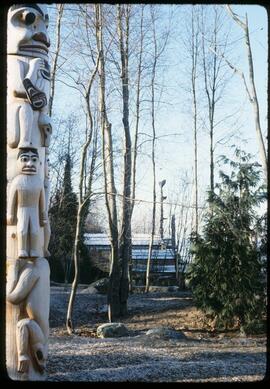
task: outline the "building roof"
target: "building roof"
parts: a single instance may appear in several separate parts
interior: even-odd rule
[[[172,249],[153,249],[152,252],[151,258],[153,259],[162,260],[174,260],[175,256],[175,255]],[[132,251],[132,258],[135,260],[143,260],[147,258],[148,258],[148,249],[141,249],[133,248]]]
[[[84,236],[84,243],[88,246],[110,246],[110,241],[108,235],[105,233],[85,233]],[[135,246],[148,246],[149,244],[150,238],[150,234],[134,234],[132,237],[132,245]],[[161,243],[159,235],[155,235],[153,245],[158,245]],[[168,239],[165,240],[168,241]]]

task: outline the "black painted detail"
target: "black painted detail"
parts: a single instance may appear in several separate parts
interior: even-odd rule
[[[45,93],[37,89],[28,78],[23,79],[23,84],[26,91],[27,97],[34,111],[35,110],[39,110],[46,106],[47,104],[47,99]]]

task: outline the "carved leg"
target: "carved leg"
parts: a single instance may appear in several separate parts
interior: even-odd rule
[[[18,232],[18,257],[21,258],[25,258],[29,257],[29,254],[27,248],[27,234],[23,234],[22,232]]]
[[[29,257],[29,254],[27,244],[28,231],[29,221],[29,216],[24,209],[20,208],[19,207],[17,216],[18,220],[17,225],[17,230],[18,250],[18,257],[21,258],[25,258]]]
[[[31,232],[30,239],[30,257],[38,257],[40,256],[39,249],[40,245],[39,240],[39,235],[37,234],[32,234]]]

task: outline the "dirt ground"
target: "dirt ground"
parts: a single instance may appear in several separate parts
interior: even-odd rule
[[[96,329],[100,325],[108,322],[107,315],[106,295],[99,294],[87,289],[79,288],[76,298],[73,321],[76,330],[73,336],[68,335],[65,329],[65,318],[70,289],[61,287],[51,287],[51,301],[49,355],[47,368],[48,376],[48,381],[82,381],[97,382],[101,381],[130,382],[206,382],[260,381],[264,378],[266,369],[266,335],[245,337],[237,331],[215,333],[206,323],[204,315],[195,307],[190,292],[170,291],[166,288],[153,288],[148,294],[137,292],[129,296],[128,305],[129,312],[127,317],[121,320],[127,327],[129,331],[129,336],[118,338],[109,338],[101,339],[96,337]],[[147,330],[162,326],[168,327],[175,331],[184,335],[184,339],[178,339],[146,336]]]

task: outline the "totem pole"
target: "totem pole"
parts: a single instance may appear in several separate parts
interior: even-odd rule
[[[14,4],[8,11],[7,58],[7,244],[6,325],[6,366],[10,378],[17,380],[44,380],[46,376],[46,360],[48,352],[49,318],[50,272],[48,262],[45,257],[49,255],[48,248],[50,233],[48,214],[49,181],[48,164],[49,145],[52,129],[47,111],[50,85],[50,68],[48,62],[49,39],[47,35],[48,15],[44,4]]]

